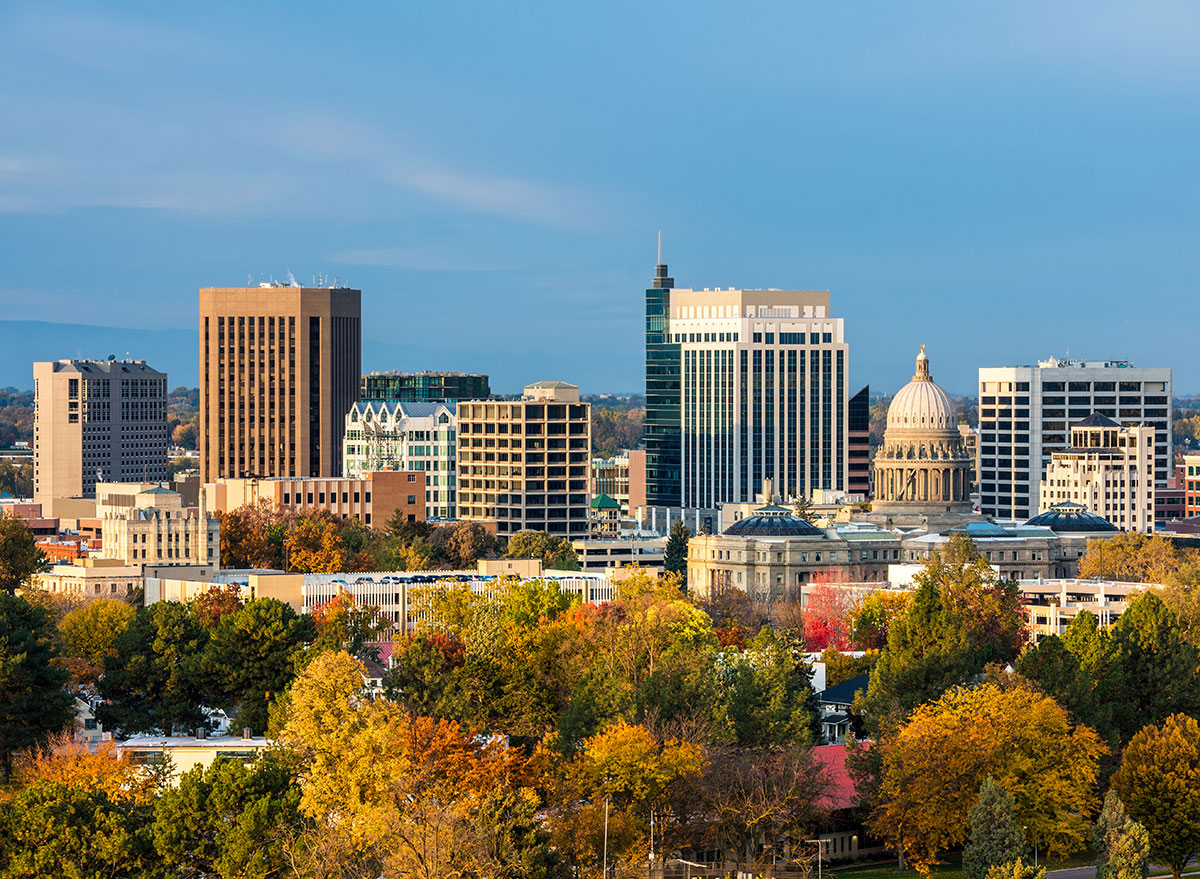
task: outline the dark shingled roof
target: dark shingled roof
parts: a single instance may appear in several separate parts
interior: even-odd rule
[[[1073,424],[1072,427],[1091,427],[1114,428],[1120,428],[1120,424],[1108,417],[1096,412],[1094,412],[1084,419]]]
[[[853,704],[856,692],[861,691],[865,692],[869,685],[869,674],[865,673],[822,691],[818,696],[818,701],[822,703],[845,704]]]

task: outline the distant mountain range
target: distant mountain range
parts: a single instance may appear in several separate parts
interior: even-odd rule
[[[153,367],[167,372],[170,386],[196,387],[198,383],[198,332],[179,329],[147,330],[37,321],[16,321],[0,320],[0,385],[28,389],[33,387],[32,362],[72,358],[105,359],[110,355],[145,360]]]
[[[0,321],[0,387],[10,386],[23,390],[33,389],[32,362],[70,358],[106,359],[110,355],[147,361],[154,368],[167,371],[169,387],[198,387],[198,332],[180,329],[148,330],[38,321]],[[524,384],[545,379],[563,379],[583,386],[586,391],[598,390],[592,382],[602,381],[613,365],[607,360],[561,350],[549,345],[541,350],[508,345],[506,339],[498,338],[495,348],[460,350],[434,344],[414,344],[405,340],[363,340],[363,371],[398,369],[412,371],[431,369],[489,373],[494,393],[517,393]],[[561,362],[570,354],[576,362],[572,367]],[[579,369],[579,359],[586,363],[586,369]]]

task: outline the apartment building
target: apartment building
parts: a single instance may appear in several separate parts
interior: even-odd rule
[[[56,498],[94,498],[97,483],[106,480],[166,480],[168,475],[167,374],[149,367],[144,360],[63,360],[33,363],[35,390],[34,443],[34,499],[50,518],[56,516]]]
[[[579,387],[564,382],[546,381],[526,386],[521,400],[459,402],[458,407],[458,518],[482,522],[504,537],[528,528],[574,539],[589,536],[590,405],[580,402]]]
[[[1183,462],[1184,518],[1200,516],[1200,454],[1184,455]]]
[[[359,396],[361,372],[361,292],[339,287],[310,288],[267,283],[248,288],[203,288],[199,291],[200,465],[202,482],[211,482],[219,478],[336,476],[341,473],[342,435],[346,414]]]
[[[1140,426],[1123,427],[1108,417],[1095,413],[1071,427],[1070,448],[1053,452],[1040,488],[1040,513],[1062,502],[1073,502],[1104,518],[1121,530],[1153,532],[1155,525],[1155,428]]]
[[[427,519],[451,519],[457,515],[457,424],[455,408],[444,403],[381,401],[361,401],[354,404],[346,417],[343,445],[344,476],[355,478],[369,472],[388,470],[419,471],[425,473],[425,502]]]
[[[1126,361],[1090,361],[1049,359],[1032,366],[986,368],[979,369],[979,448],[978,481],[981,512],[985,515],[1026,520],[1040,508],[1039,492],[1052,453],[1069,447],[1069,424],[1097,412],[1123,425],[1141,425],[1155,427],[1155,480],[1165,488],[1172,446],[1171,407],[1171,369],[1134,367]]]

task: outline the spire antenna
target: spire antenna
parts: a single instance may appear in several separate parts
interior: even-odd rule
[[[658,233],[657,261],[658,266],[662,264],[662,235],[661,230]]]

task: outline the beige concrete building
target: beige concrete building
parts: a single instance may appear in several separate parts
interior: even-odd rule
[[[426,521],[426,477],[424,472],[396,471],[378,471],[355,478],[316,478],[223,479],[204,485],[202,492],[206,507],[214,513],[224,513],[266,501],[275,509],[299,512],[325,511],[342,518],[356,518],[364,524],[381,529],[397,511],[407,522]]]
[[[479,521],[506,537],[527,528],[573,539],[589,536],[590,404],[580,402],[579,387],[563,382],[547,381],[526,386],[522,400],[459,402],[458,407],[458,507],[460,519]]]
[[[1136,367],[1125,361],[1093,361],[1048,359],[1031,366],[979,368],[979,452],[978,479],[981,511],[984,515],[1025,520],[1040,508],[1038,493],[1053,451],[1066,449],[1070,445],[1069,425],[1096,412],[1125,425],[1135,424],[1155,427],[1156,482],[1163,488],[1170,473],[1172,446],[1172,369]]]
[[[1036,641],[1050,634],[1062,635],[1080,612],[1087,611],[1096,617],[1100,626],[1107,627],[1116,621],[1131,599],[1144,590],[1162,587],[1157,584],[1118,582],[1095,579],[1088,580],[1068,579],[1034,579],[1020,581],[1019,585],[1024,601],[1024,607],[1030,626],[1031,640]]]
[[[738,290],[696,290],[670,289],[667,342],[679,345],[682,507],[705,508],[752,500],[765,478],[773,479],[780,499],[809,495],[817,488],[849,490],[848,348],[842,319],[831,315],[828,291]]]
[[[202,501],[200,507],[184,508],[180,494],[158,485],[146,487],[109,483],[98,487],[97,515],[102,519],[103,556],[131,565],[205,565],[218,563],[220,558],[220,522],[216,517],[207,515]]]
[[[35,390],[34,445],[34,500],[42,505],[45,516],[65,516],[60,499],[93,498],[97,481],[166,480],[168,475],[167,397],[167,375],[138,360],[107,360],[63,360],[33,363]]]
[[[932,380],[929,359],[922,344],[913,379],[897,393],[889,407],[883,445],[874,457],[875,491],[870,519],[889,525],[927,525],[931,522],[962,519],[971,515],[970,490],[972,459],[959,430],[956,409],[948,394]]]
[[[1122,426],[1106,416],[1093,413],[1071,427],[1071,444],[1067,449],[1053,452],[1040,488],[1040,511],[1044,512],[1059,503],[1068,502],[1079,504],[1125,531],[1153,532],[1155,525],[1155,491],[1156,479],[1155,428],[1150,426]]]
[[[172,736],[138,735],[117,743],[119,751],[128,755],[134,764],[147,764],[170,759],[172,783],[177,782],[180,777],[196,767],[208,768],[218,758],[234,758],[250,764],[266,752],[274,743],[266,738],[247,734],[240,736],[225,735],[219,736],[202,733],[196,736]]]
[[[700,534],[688,541],[688,591],[702,600],[732,587],[743,591],[753,600],[764,605],[799,596],[803,587],[818,579],[859,583],[886,580],[888,565],[901,560],[901,539],[895,534],[871,524],[846,524],[823,530],[794,515],[789,508],[769,504],[729,525],[721,535]]]
[[[333,476],[341,474],[342,436],[345,416],[359,396],[361,365],[361,295],[359,290],[333,287],[308,288],[271,283],[249,288],[202,288],[199,292],[200,372],[200,444],[202,481],[211,482],[222,477]]]
[[[75,559],[72,563],[52,566],[49,570],[37,575],[40,587],[50,592],[90,598],[110,598],[123,600],[132,593],[143,586],[143,570],[140,564],[127,564],[121,560],[89,557]]]

